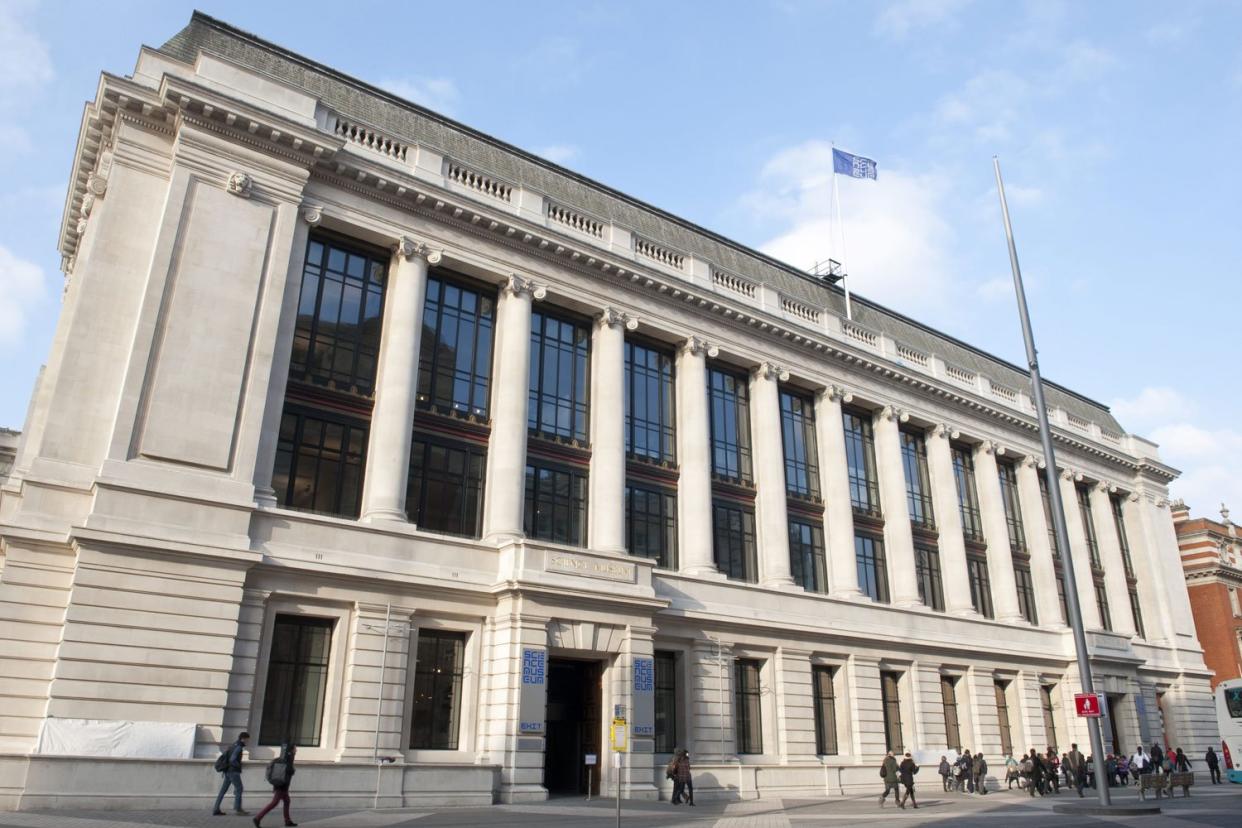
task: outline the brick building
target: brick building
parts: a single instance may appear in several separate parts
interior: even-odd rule
[[[1191,518],[1189,507],[1180,501],[1174,503],[1172,512],[1195,623],[1207,666],[1215,672],[1211,682],[1213,689],[1222,681],[1233,678],[1242,678],[1242,535],[1229,519],[1229,510],[1222,505],[1220,521],[1204,518]]]

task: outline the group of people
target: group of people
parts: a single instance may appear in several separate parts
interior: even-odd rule
[[[283,805],[284,826],[297,826],[291,818],[289,788],[295,771],[294,762],[296,746],[286,743],[281,746],[280,755],[269,762],[265,772],[265,779],[273,787],[273,796],[270,802],[253,817],[253,824],[258,828],[263,818],[279,804]],[[222,752],[216,762],[215,769],[223,775],[223,780],[212,811],[212,815],[225,815],[220,807],[227,792],[232,788],[234,799],[234,814],[249,815],[242,807],[243,786],[242,775],[244,756],[250,737],[249,732],[241,732],[237,740]]]
[[[1070,750],[1059,757],[1052,746],[1042,755],[1033,749],[1019,759],[1011,756],[1006,759],[1006,786],[1011,789],[1015,782],[1031,796],[1040,795],[1059,794],[1062,780],[1066,788],[1074,788],[1082,798],[1084,787],[1096,787],[1096,764],[1093,756],[1084,756],[1075,743]],[[1106,783],[1109,787],[1127,786],[1132,778],[1137,782],[1142,775],[1191,771],[1191,762],[1181,748],[1165,750],[1158,744],[1153,744],[1149,752],[1141,744],[1132,756],[1110,753],[1106,755],[1103,772]],[[1208,748],[1204,761],[1211,775],[1212,784],[1220,784],[1220,759],[1212,747]]]
[[[967,750],[951,763],[945,755],[940,758],[939,772],[942,777],[943,790],[947,792],[951,791],[987,794],[986,777],[988,767],[982,752],[976,753]]]

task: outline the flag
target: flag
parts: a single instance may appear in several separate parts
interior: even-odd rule
[[[872,159],[858,156],[833,148],[833,155],[834,173],[844,174],[856,178],[864,178],[877,179],[877,163]]]

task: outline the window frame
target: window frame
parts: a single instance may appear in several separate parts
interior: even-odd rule
[[[828,592],[825,538],[822,521],[792,513],[788,517],[788,526],[791,574],[795,583],[808,592],[824,594]],[[807,529],[809,533],[809,541],[804,541],[802,536],[795,540],[795,525]]]
[[[414,670],[406,669],[401,727],[403,752],[407,762],[436,761],[474,763],[476,753],[473,749],[479,725],[479,702],[482,647],[482,625],[448,617],[425,617],[418,622],[418,626],[411,628],[408,640],[410,651],[416,653],[417,638],[425,631],[439,631],[465,634],[464,671],[462,686],[462,710],[459,718],[458,749],[454,751],[422,748],[412,749],[407,747],[413,723],[414,685]]]
[[[997,713],[999,736],[1003,755],[1012,757],[1014,744],[1012,720],[1009,714],[1008,691],[1012,680],[1000,679],[994,679],[993,684]]]
[[[734,695],[735,753],[741,756],[763,754],[763,713],[762,694],[764,661],[756,658],[739,657],[734,659]],[[757,725],[758,741],[757,745],[751,743],[750,725],[753,719]],[[754,685],[753,690],[743,681],[745,672],[753,669]]]
[[[1042,473],[1037,474],[1046,524],[1046,528],[1049,538],[1049,545],[1052,556],[1058,563],[1061,559],[1061,549],[1053,517],[1049,489],[1049,485],[1046,474]]]
[[[589,478],[587,469],[578,465],[554,462],[528,452],[525,461],[526,470],[523,505],[523,531],[526,538],[540,542],[555,543],[582,548],[587,545],[589,512]],[[539,488],[539,470],[570,476],[571,493],[569,502],[572,510],[570,516],[572,522],[576,516],[577,536],[564,540],[554,537],[547,537],[537,532],[536,516]],[[531,471],[536,470],[533,487],[536,498],[532,501]],[[580,497],[573,494],[574,487],[580,487]],[[558,506],[555,496],[551,504],[554,509]]]
[[[1102,564],[1093,516],[1090,504],[1090,494],[1086,484],[1075,484],[1075,494],[1080,513],[1085,542],[1089,553],[1091,568],[1096,571],[1102,571]]]
[[[881,519],[883,511],[880,495],[875,452],[874,427],[874,415],[870,412],[848,406],[842,406],[842,413],[848,481],[852,508],[855,513]]]
[[[1102,576],[1093,576],[1092,582],[1102,629],[1109,632],[1113,632],[1110,607],[1108,599],[1106,583]]]
[[[894,670],[881,670],[880,674],[882,718],[886,749],[896,754],[904,751],[904,725],[902,720],[901,699],[901,681],[904,673]],[[891,698],[888,691],[891,686],[892,692]]]
[[[758,560],[756,514],[754,505],[727,498],[713,497],[712,504],[712,537],[713,559],[717,569],[729,579],[746,583],[758,583]],[[720,543],[722,532],[728,533],[732,539],[740,540],[742,547],[740,551],[741,577],[734,575],[734,565],[737,554],[733,548],[728,549],[728,561],[722,561],[722,553],[725,552]],[[739,533],[734,533],[731,527],[721,528],[719,521],[722,512],[740,514],[742,526]]]
[[[466,660],[470,636],[467,632],[430,627],[418,629],[417,637],[410,643],[416,655],[411,671],[413,675],[409,721],[405,741],[407,751],[447,751],[456,752],[461,750],[462,721],[465,702],[465,677],[467,670]],[[451,675],[451,680],[456,686],[456,702],[451,713],[451,724],[449,738],[451,745],[415,744],[415,729],[419,710],[417,689],[419,677],[426,674],[419,671],[423,661],[421,654],[423,643],[429,636],[441,640],[450,639],[459,642],[460,650],[459,669]],[[431,708],[434,714],[434,703]]]
[[[988,561],[986,555],[974,553],[968,550],[966,558],[972,605],[976,612],[992,620],[995,616],[993,599],[991,594],[990,575]]]
[[[951,444],[951,455],[960,516],[962,524],[964,538],[968,541],[982,544],[986,543],[983,527],[978,492],[973,448],[962,444]]]
[[[811,680],[816,742],[816,755],[821,756],[840,756],[840,740],[837,725],[837,704],[836,683],[839,667],[825,664],[812,664]],[[827,695],[823,693],[826,676]]]
[[[779,400],[786,496],[820,503],[822,491],[819,468],[814,399],[810,395],[789,387],[780,387]]]
[[[653,653],[653,752],[657,754],[666,753],[671,754],[678,744],[680,717],[678,708],[679,704],[680,666],[682,653],[674,650],[663,650],[655,649]],[[668,693],[668,711],[672,719],[671,733],[662,733],[660,725],[660,698],[662,693]],[[671,676],[671,687],[662,685],[661,678]],[[668,665],[666,670],[661,670],[661,662]],[[667,744],[661,740],[664,736],[668,739]]]
[[[627,476],[624,493],[624,518],[625,546],[627,554],[649,560],[655,560],[657,569],[674,570],[678,569],[678,529],[677,525],[678,503],[678,493],[676,488]],[[635,526],[633,508],[632,489],[658,497],[663,514],[655,516],[655,521],[648,521],[648,526],[660,525],[661,535],[667,544],[656,557],[634,551],[634,530]]]
[[[1055,716],[1055,705],[1052,693],[1057,685],[1040,683],[1040,703],[1045,729],[1045,736],[1049,746],[1056,748],[1060,747],[1058,740]]]
[[[436,269],[429,272],[421,322],[418,373],[416,388],[416,408],[448,416],[487,419],[490,413],[495,346],[496,321],[498,298],[496,291],[487,289],[451,271]],[[469,320],[472,328],[470,339],[470,368],[465,374],[469,400],[465,403],[458,402],[456,386],[461,380],[457,357],[450,368],[441,366],[442,351],[439,344],[446,317],[456,320],[459,340],[462,322]],[[471,318],[464,311],[453,313],[447,306],[445,297],[449,289],[475,296],[476,308]],[[432,299],[432,284],[440,285],[440,299]],[[439,395],[440,386],[447,383],[451,387],[448,396]],[[486,333],[487,353],[480,355],[480,343]],[[429,319],[433,304],[436,308],[435,325]],[[491,304],[491,315],[485,315],[482,310],[486,303]],[[483,404],[478,406],[480,392]],[[453,348],[455,358],[459,349]]]
[[[856,569],[860,590],[873,601],[879,603],[891,603],[891,592],[888,580],[886,551],[882,537],[868,532],[861,532],[856,530],[854,534],[855,558]],[[875,575],[873,577],[863,578],[866,567]],[[872,548],[869,553],[864,550],[868,543]],[[871,588],[873,580],[875,587],[874,593]],[[860,542],[864,548],[860,550]]]
[[[956,675],[940,674],[940,682],[941,700],[946,732],[946,747],[960,753],[962,751],[961,726],[958,701],[956,697],[957,687],[961,677]]]
[[[920,601],[929,608],[938,612],[945,612],[945,606],[939,548],[936,544],[924,542],[916,538],[914,544],[915,571]],[[930,592],[931,601],[927,599]]]
[[[627,459],[670,466],[677,465],[676,357],[673,349],[627,336],[624,342],[624,445]],[[635,389],[641,377],[654,382],[658,390],[660,417],[668,417],[668,422],[654,421],[635,415]],[[658,452],[638,451],[635,436],[640,430],[649,436],[653,432],[659,435],[660,448]],[[637,350],[652,356],[658,364],[653,370],[650,366],[637,366],[635,358]]]
[[[1013,563],[1015,576],[1015,585],[1020,613],[1027,622],[1033,625],[1038,625],[1038,614],[1033,581],[1033,576],[1029,560],[1025,561],[1015,558]]]
[[[931,485],[925,432],[902,427],[899,431],[903,469],[906,485],[907,503],[911,524],[933,531],[936,527],[933,496]]]
[[[541,306],[532,310],[530,337],[527,418],[527,433],[534,438],[588,448],[590,435],[592,327],[589,321],[555,308]],[[557,367],[565,357],[571,360],[569,388],[567,396],[558,376],[553,390],[546,389],[543,385],[549,348],[555,348],[558,355]],[[551,323],[573,331],[572,341],[566,344],[548,334]],[[561,409],[567,410],[572,424],[566,429],[558,425]],[[545,422],[545,408],[551,404],[555,412],[552,424]]]
[[[272,476],[272,486],[278,505],[282,508],[304,513],[334,516],[348,520],[356,520],[360,518],[368,455],[370,424],[369,417],[345,414],[337,411],[307,404],[287,396],[283,403]],[[359,452],[355,455],[344,450],[333,464],[336,468],[334,479],[337,486],[331,509],[315,509],[315,502],[319,499],[324,446],[323,430],[331,426],[343,428],[341,443],[343,449],[351,443],[355,432],[359,432]],[[316,460],[311,506],[300,506],[293,502],[300,463],[305,459],[302,450],[306,443],[306,420],[314,420],[322,425]],[[295,419],[294,432],[291,442],[285,439],[285,421],[291,417]],[[350,468],[357,470],[352,492],[347,491],[345,481]],[[287,472],[281,473],[281,456],[288,456]],[[278,487],[278,480],[283,476],[286,481],[283,493]],[[351,494],[353,499],[352,509],[344,509]],[[349,462],[352,456],[357,457],[356,462]]]
[[[1025,554],[1027,549],[1024,523],[1018,489],[1016,463],[997,458],[998,477],[1001,491],[1001,498],[1005,516],[1011,552]]]
[[[753,440],[751,435],[749,380],[746,374],[719,364],[708,364],[707,369],[707,383],[711,472],[713,480],[749,487],[753,486]],[[733,442],[722,431],[727,430],[730,419],[733,425]],[[726,387],[728,379],[734,384],[732,392]],[[730,464],[737,464],[736,474],[730,471]],[[723,467],[718,461],[718,456],[723,453]]]
[[[420,431],[416,429],[413,433],[407,483],[406,511],[408,520],[421,530],[452,536],[479,539],[481,535],[484,511],[488,444],[471,441],[450,439],[433,432]],[[479,462],[479,473],[474,494],[475,502],[473,521],[474,529],[470,532],[457,532],[442,528],[428,526],[424,518],[426,514],[428,493],[427,486],[426,461],[434,448],[440,448],[447,452],[460,452],[465,454],[465,468],[469,470],[472,460],[477,458]],[[461,516],[464,528],[469,499],[469,474],[465,473],[460,477],[463,487],[461,497]],[[419,444],[424,446],[421,465],[416,467],[415,460]],[[415,482],[418,482],[416,510],[410,510],[411,501],[415,498]],[[447,469],[443,472],[446,480],[451,480],[451,472]],[[421,476],[415,474],[418,468],[425,470]]]

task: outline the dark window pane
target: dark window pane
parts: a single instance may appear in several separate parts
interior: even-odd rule
[[[843,409],[843,418],[847,466],[852,507],[857,511],[868,515],[879,516],[881,512],[874,448],[874,439],[871,415],[850,409]]]
[[[422,629],[418,632],[417,660],[415,668],[414,693],[410,743],[410,749],[457,750],[464,666],[465,634]]]
[[[626,546],[630,554],[655,560],[660,568],[676,569],[676,494],[672,491],[631,483],[626,487]]]
[[[677,745],[677,713],[676,694],[677,684],[676,653],[656,651],[654,655],[654,708],[655,712],[654,723],[655,728],[654,753],[672,753]]]
[[[1018,494],[1016,465],[1010,462],[998,460],[997,465],[1003,505],[1007,526],[1009,543],[1012,551],[1021,553],[1026,551],[1025,533]]]
[[[545,466],[532,460],[527,464],[524,531],[529,538],[581,546],[585,544],[586,487],[587,478],[585,472],[566,468]]]
[[[1040,690],[1041,706],[1048,745],[1055,747],[1059,745],[1055,722],[1053,696],[1054,685],[1041,685]]]
[[[273,626],[259,743],[263,745],[278,745],[286,741],[296,746],[319,747],[332,633],[334,624],[332,619],[277,615]]]
[[[628,341],[625,344],[625,436],[627,453],[632,456],[657,462],[672,463],[676,461],[673,375],[674,363],[672,354]]]
[[[713,503],[713,522],[715,562],[719,570],[729,578],[753,583],[757,581],[757,572],[754,519],[754,509],[728,501],[718,500]]]
[[[955,480],[964,535],[969,540],[984,543],[984,538],[977,492],[973,454],[971,448],[960,446],[953,446],[951,450]]]
[[[920,599],[925,605],[937,611],[944,611],[944,605],[941,570],[938,547],[925,544],[915,544],[914,549],[915,553],[916,575]]]
[[[913,523],[928,528],[934,528],[935,524],[927,456],[926,440],[923,434],[903,429],[900,433],[903,466],[907,489],[907,499],[910,518]]]
[[[455,535],[478,537],[481,526],[482,495],[486,454],[486,447],[470,444],[442,444],[416,433],[411,453],[406,509],[409,520],[421,528]]]
[[[816,751],[818,755],[837,755],[839,751],[837,736],[834,678],[834,669],[827,666],[814,666],[812,674],[814,698],[814,707],[816,730]]]
[[[900,673],[884,671],[881,675],[881,683],[883,718],[887,750],[899,753],[904,750],[904,743],[899,691]]]
[[[1080,484],[1075,484],[1075,491],[1082,520],[1085,539],[1088,549],[1092,568],[1096,570],[1103,570],[1099,552],[1093,517],[1090,506],[1089,492],[1087,486]]]
[[[715,367],[708,369],[708,379],[713,467],[713,474],[719,478],[749,484],[752,480],[747,378]]]
[[[968,554],[967,559],[972,605],[977,612],[989,618],[994,617],[990,588],[990,583],[987,560],[984,556]]]
[[[763,752],[762,733],[760,675],[762,663],[756,660],[740,659],[735,662],[734,682],[735,686],[734,702],[736,750],[737,754],[759,754]]]
[[[364,470],[367,427],[359,421],[326,419],[327,415],[287,403],[282,420],[273,485],[277,500],[283,506],[349,517],[357,517]]]
[[[889,602],[889,596],[887,575],[883,544],[879,538],[861,534],[855,534],[855,544],[857,575],[861,591],[876,602]]]
[[[947,747],[958,752],[962,752],[962,745],[956,695],[956,686],[957,678],[949,676],[942,676],[940,681],[946,732],[946,741]]]
[[[441,275],[429,277],[424,311],[422,342],[419,354],[418,406],[443,412],[483,417],[488,415],[488,405],[494,304],[478,291],[445,281]]]
[[[794,582],[810,592],[827,592],[826,572],[823,530],[821,525],[791,518],[789,524],[789,536],[791,571]]]
[[[586,379],[589,356],[589,331],[584,324],[559,319],[541,311],[532,313],[531,346],[531,370],[529,382],[528,426],[533,433],[547,437],[585,443],[587,439],[588,396]]]
[[[1011,756],[1013,752],[1012,733],[1006,691],[1008,682],[994,681],[994,687],[1002,752],[1006,756]]]
[[[782,389],[780,396],[782,439],[784,454],[786,487],[789,494],[806,498],[820,498],[820,488],[813,402],[810,397]]]

